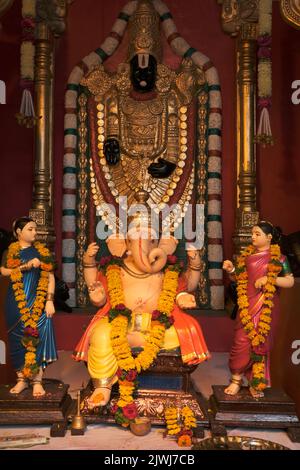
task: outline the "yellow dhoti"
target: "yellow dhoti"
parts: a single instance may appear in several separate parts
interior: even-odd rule
[[[107,317],[102,317],[95,325],[91,333],[88,354],[88,370],[91,377],[99,380],[99,386],[104,385],[108,385],[112,380],[117,372],[118,366],[111,344],[110,333],[112,329]],[[128,337],[129,343],[132,347],[131,341],[134,340],[134,346],[138,345],[137,342],[141,339],[140,347],[144,339],[145,342],[150,331],[151,319],[151,313],[141,313],[133,314],[133,318],[128,330],[129,334]],[[172,325],[166,332],[162,349],[169,350],[178,348],[180,345],[177,333],[175,328]]]

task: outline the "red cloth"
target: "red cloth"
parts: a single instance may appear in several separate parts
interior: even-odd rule
[[[196,319],[185,313],[175,304],[172,314],[175,320],[174,325],[178,335],[183,362],[190,364],[197,364],[211,357],[206,345],[201,327]],[[107,315],[111,307],[109,299],[104,306],[100,308],[91,321],[81,339],[77,345],[73,354],[73,358],[78,361],[82,360],[87,361],[87,356],[90,336],[93,328],[100,319]],[[178,284],[178,293],[184,291],[186,288],[186,282],[184,278],[180,276]],[[99,280],[103,285],[107,294],[107,281],[105,276],[99,271],[97,280]]]

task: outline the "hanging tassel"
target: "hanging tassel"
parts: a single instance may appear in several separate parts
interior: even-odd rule
[[[39,118],[35,116],[33,101],[31,93],[28,89],[24,89],[23,91],[20,109],[19,113],[15,114],[18,122],[21,126],[25,126],[26,128],[30,128],[34,126]]]
[[[271,129],[270,118],[268,106],[263,106],[260,112],[259,124],[257,134],[255,138],[255,142],[263,145],[264,148],[267,145],[272,145],[275,143],[274,142]]]
[[[255,142],[264,146],[274,144],[271,128],[269,111],[271,107],[272,85],[272,62],[271,57],[272,35],[272,0],[260,0],[258,3],[258,36],[257,41],[258,49],[257,53],[258,59],[258,109],[260,112],[259,123]]]
[[[35,114],[31,91],[34,85],[34,66],[35,48],[34,44],[35,36],[34,38],[36,9],[36,0],[22,0],[22,20],[21,24],[22,28],[22,41],[20,49],[20,74],[21,76],[20,85],[23,90],[20,111],[15,115],[19,124],[28,128],[32,128],[36,123],[38,119]]]

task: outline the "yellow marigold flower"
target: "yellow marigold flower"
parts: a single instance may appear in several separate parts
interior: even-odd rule
[[[252,345],[254,346],[258,346],[260,343],[258,336],[255,336],[252,340]]]

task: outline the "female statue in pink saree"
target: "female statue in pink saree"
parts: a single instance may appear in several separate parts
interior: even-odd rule
[[[280,233],[270,222],[262,221],[252,228],[252,244],[245,249],[238,258],[235,268],[231,261],[227,260],[223,262],[223,268],[237,284],[238,305],[239,309],[236,321],[234,339],[230,355],[229,364],[232,375],[230,385],[225,389],[225,393],[233,395],[237,394],[241,388],[244,375],[248,380],[250,393],[255,399],[264,396],[264,389],[271,386],[270,375],[270,354],[274,341],[274,337],[279,317],[279,287],[288,288],[294,286],[294,279],[286,257],[281,254],[279,245]]]

